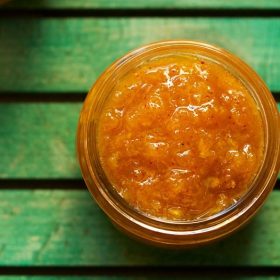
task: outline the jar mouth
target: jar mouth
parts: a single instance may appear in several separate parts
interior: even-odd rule
[[[279,125],[279,118],[278,111],[273,98],[271,94],[259,76],[246,64],[238,58],[224,50],[206,43],[191,41],[162,41],[139,48],[127,54],[112,64],[100,77],[96,82],[90,91],[87,97],[81,114],[78,132],[78,147],[80,163],[83,173],[84,178],[91,193],[105,212],[118,223],[118,214],[126,219],[128,224],[133,223],[145,228],[152,230],[183,231],[194,232],[192,226],[195,225],[195,230],[198,231],[205,228],[206,223],[210,230],[224,225],[246,213],[254,205],[259,203],[258,208],[262,205],[258,201],[260,197],[265,198],[275,183],[279,166],[279,137],[274,139],[270,134],[275,132],[275,126]],[[104,171],[101,165],[96,142],[96,129],[98,125],[99,115],[106,100],[102,98],[106,88],[106,92],[111,92],[108,86],[108,81],[116,81],[118,77],[116,73],[127,70],[130,65],[140,63],[154,56],[166,55],[176,53],[203,57],[221,65],[241,81],[254,99],[260,111],[264,130],[264,145],[263,158],[256,175],[245,194],[229,207],[213,215],[195,220],[170,220],[151,216],[132,207],[120,196],[111,184]],[[108,205],[112,210],[106,211]],[[273,119],[273,123],[269,122],[268,119]],[[247,218],[255,213],[249,213]],[[271,160],[273,154],[273,162]]]

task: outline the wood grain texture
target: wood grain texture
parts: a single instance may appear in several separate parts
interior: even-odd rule
[[[76,131],[81,104],[71,104],[67,103],[59,104],[45,104],[43,103],[29,104],[0,104],[0,153],[1,157],[0,164],[0,178],[54,178],[61,177],[69,178],[81,177],[76,159],[75,150],[75,143]]]
[[[229,1],[219,0],[213,0],[209,1],[201,0],[177,0],[173,1],[165,0],[143,0],[139,1],[123,0],[116,0],[112,1],[104,0],[58,0],[47,0],[42,1],[34,0],[22,0],[18,1],[11,2],[10,6],[14,7],[27,8],[62,8],[130,8],[175,8],[280,8],[280,2],[277,0],[257,0],[259,1],[251,0],[233,0]]]
[[[232,236],[215,244],[206,247],[185,251],[175,251],[160,249],[141,244],[128,238],[114,228],[98,207],[92,200],[87,191],[1,191],[0,210],[0,265],[70,265],[117,266],[167,266],[190,265],[202,267],[207,265],[212,266],[280,266],[280,250],[279,245],[280,233],[279,229],[280,209],[280,192],[273,192],[263,208],[248,226]]]
[[[279,56],[280,42],[280,20],[276,18],[266,19],[227,19],[223,18],[215,19],[200,18],[192,19],[185,18],[175,19],[157,18],[83,19],[74,19],[0,19],[0,92],[61,92],[86,92],[98,76],[110,63],[130,50],[145,44],[159,40],[172,39],[182,39],[201,40],[224,47],[242,58],[260,74],[269,86],[272,91],[280,91],[280,60]]]
[[[12,103],[10,104],[0,104],[0,153],[1,157],[0,164],[0,178],[24,178],[28,179],[37,178],[79,178],[81,177],[76,157],[75,146],[76,136],[76,132],[80,110],[82,105],[81,103],[18,103]],[[278,102],[278,107],[280,111],[280,105]]]

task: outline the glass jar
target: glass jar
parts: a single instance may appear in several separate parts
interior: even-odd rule
[[[272,95],[262,80],[251,68],[238,58],[224,50],[205,43],[190,41],[164,41],[144,46],[129,53],[112,64],[99,78],[91,89],[85,101],[80,117],[77,136],[77,150],[83,177],[90,192],[102,209],[119,229],[133,237],[151,244],[175,248],[185,248],[204,244],[221,238],[228,235],[241,227],[258,211],[273,188],[278,175],[280,162],[279,157],[280,130],[279,125],[279,113]],[[97,146],[96,131],[102,109],[116,82],[128,72],[143,62],[149,59],[170,54],[182,54],[193,55],[214,61],[224,67],[242,82],[254,99],[260,111],[264,127],[265,143],[264,156],[257,175],[252,182],[247,193],[232,206],[212,216],[198,220],[190,221],[171,221],[151,218],[137,211],[128,205],[124,199],[117,193],[110,183],[101,166]]]

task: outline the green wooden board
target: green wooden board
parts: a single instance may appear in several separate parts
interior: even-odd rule
[[[75,150],[75,143],[76,131],[81,104],[70,103],[46,104],[42,103],[32,104],[10,104],[0,104],[0,153],[1,157],[0,164],[0,178],[55,178],[60,177],[71,178],[80,177],[80,173],[76,159]]]
[[[143,0],[139,1],[123,0],[108,1],[108,0],[61,0],[58,1],[54,0],[43,1],[33,0],[23,0],[19,1],[13,1],[10,5],[14,7],[27,8],[40,8],[44,7],[49,8],[117,8],[152,8],[156,7],[165,8],[280,8],[280,2],[277,0],[257,0],[259,1],[251,0],[233,0],[229,1],[219,0],[213,0],[209,1],[201,0],[177,0],[173,1],[165,0]]]
[[[77,124],[82,103],[12,103],[10,104],[0,104],[0,153],[1,157],[0,164],[0,178],[80,178],[80,172],[76,158],[75,145]],[[280,102],[278,106],[280,111]]]
[[[87,191],[43,191],[36,190],[6,191],[2,190],[0,202],[0,265],[81,265],[104,266],[144,266],[189,265],[198,266],[201,270],[203,266],[280,266],[280,233],[279,229],[280,211],[280,192],[273,191],[264,207],[248,226],[232,236],[217,243],[201,248],[184,251],[175,251],[150,247],[130,239],[116,230],[94,202]]]
[[[68,92],[87,91],[100,73],[114,60],[132,49],[154,41],[168,39],[187,39],[207,41],[225,48],[231,51],[245,60],[262,76],[272,91],[280,91],[280,62],[279,58],[280,40],[280,20],[276,18],[266,19],[211,18],[179,18],[174,19],[158,18],[82,19],[0,19],[0,91],[10,91],[22,93],[27,92]]]

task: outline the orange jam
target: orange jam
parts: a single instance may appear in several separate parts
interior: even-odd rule
[[[149,216],[171,220],[183,220],[188,221],[210,216],[223,210],[235,203],[248,189],[251,182],[258,170],[263,158],[264,137],[262,119],[257,105],[243,84],[222,66],[208,60],[193,56],[173,55],[149,60],[129,71],[122,79],[118,80],[104,107],[99,123],[97,138],[100,159],[106,175],[113,186],[131,207]]]

